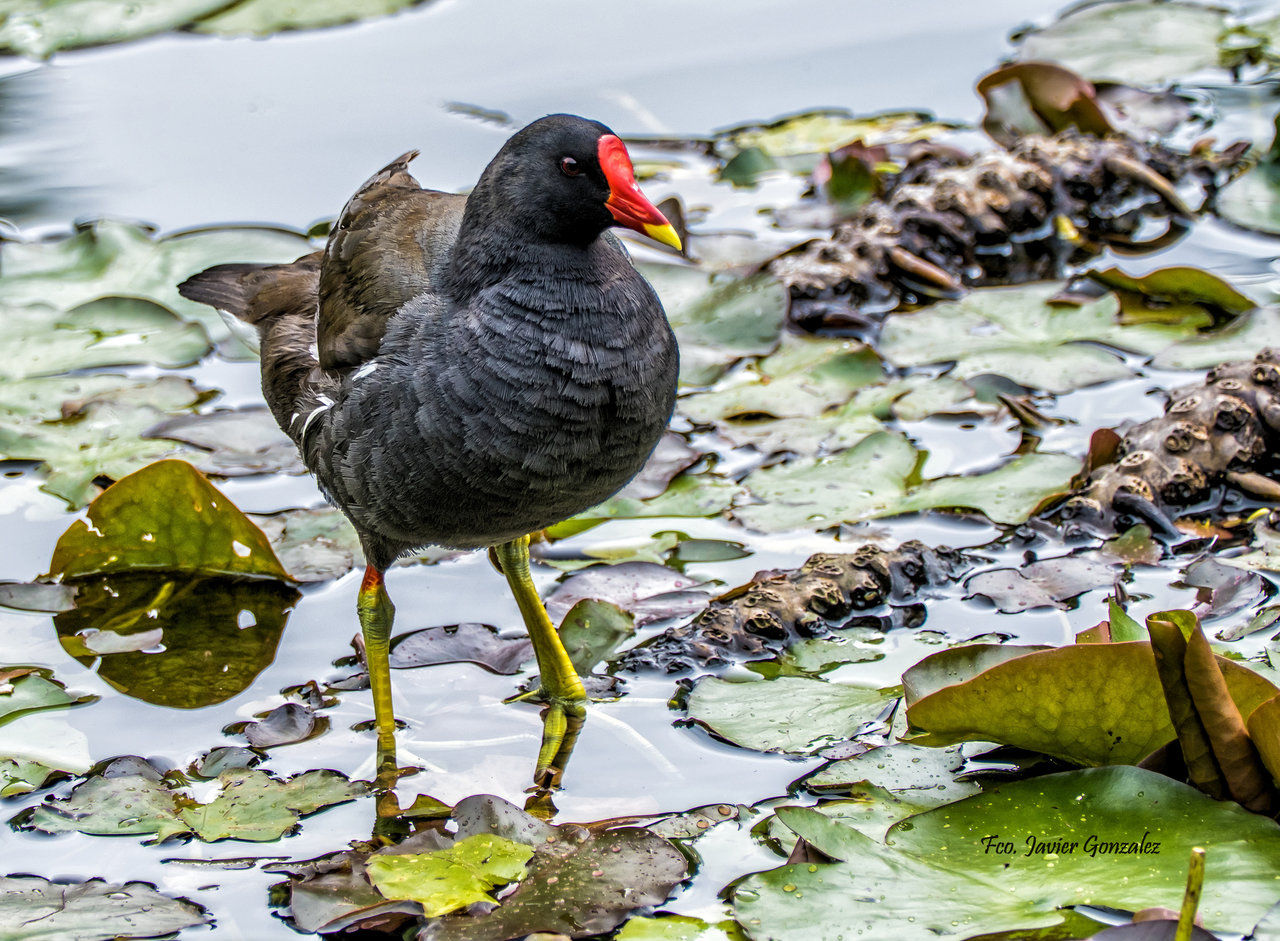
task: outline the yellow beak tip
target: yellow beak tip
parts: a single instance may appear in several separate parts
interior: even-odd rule
[[[645,224],[644,233],[649,237],[656,241],[669,246],[679,252],[683,251],[681,239],[675,230],[670,224],[658,225]]]

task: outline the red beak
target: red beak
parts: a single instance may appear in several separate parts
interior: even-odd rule
[[[598,143],[598,158],[610,188],[611,194],[605,205],[618,224],[639,232],[680,251],[682,247],[679,236],[666,218],[642,193],[634,179],[634,169],[624,143],[613,134],[600,136]]]

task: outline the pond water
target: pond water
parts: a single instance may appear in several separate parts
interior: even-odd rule
[[[420,148],[415,173],[425,184],[447,190],[466,188],[512,128],[550,111],[570,111],[598,118],[626,136],[680,137],[811,108],[926,109],[946,118],[973,123],[982,111],[972,83],[1006,54],[1010,30],[1057,11],[1054,0],[853,5],[835,0],[603,3],[592,0],[440,0],[395,17],[323,31],[244,41],[180,35],[58,55],[48,64],[0,59],[0,215],[21,238],[59,234],[76,221],[108,216],[149,222],[165,232],[230,222],[257,222],[303,229],[334,214],[357,183],[401,151]],[[278,705],[282,688],[339,675],[332,662],[350,651],[358,575],[306,588],[271,664],[244,693],[216,706],[177,712],[124,696],[63,652],[48,618],[0,609],[0,661],[49,666],[70,689],[102,696],[102,702],[47,720],[50,750],[76,749],[91,761],[137,753],[165,768],[181,768],[215,745],[236,743],[220,730]],[[671,678],[632,676],[623,699],[594,705],[556,801],[562,821],[675,811],[715,802],[748,804],[786,794],[788,784],[822,762],[748,752],[676,723]],[[209,907],[218,924],[184,931],[182,937],[265,939],[294,936],[266,907],[266,891],[280,876],[199,863],[241,857],[309,858],[369,836],[372,804],[358,800],[304,820],[300,833],[278,842],[144,845],[136,837],[36,836],[0,830],[5,870],[62,878],[142,879]],[[514,681],[464,664],[395,673],[396,713],[409,724],[400,736],[400,761],[424,769],[399,786],[403,806],[420,792],[448,802],[486,791],[522,804],[541,733],[536,707],[502,704]],[[482,553],[395,571],[388,577],[401,631],[474,620],[515,630],[519,613]],[[665,529],[746,544],[747,558],[690,566],[687,571],[732,587],[762,569],[795,567],[812,553],[844,545],[825,535],[762,536],[714,519],[616,521],[567,541],[569,546],[645,537]],[[0,579],[28,580],[44,573],[57,538],[73,520],[61,501],[39,490],[39,474],[20,468],[0,480]],[[1129,382],[1061,396],[1052,413],[1076,421],[1049,432],[1044,447],[1082,453],[1092,429],[1160,414],[1160,400],[1147,392],[1193,381],[1197,374],[1146,370]],[[992,632],[1058,645],[1100,620],[1100,590],[1073,609],[1001,616],[986,602],[952,596],[929,602],[928,626],[958,639]],[[367,692],[349,692],[327,711],[331,730],[310,742],[273,749],[266,767],[280,776],[323,766],[365,779],[373,775],[372,734],[351,729],[373,715]],[[1209,222],[1151,266],[1184,259],[1264,285],[1273,275],[1274,242]],[[716,836],[701,875],[667,909],[704,913],[728,878],[778,861],[743,837]],[[874,523],[853,534],[883,533],[890,545],[915,537],[931,545],[982,546],[998,535],[995,526],[925,515]],[[281,475],[230,480],[219,486],[243,510],[262,513],[320,502],[310,478]],[[927,475],[968,471],[992,459],[954,424],[929,420],[907,428],[931,453]],[[186,372],[203,387],[222,389],[221,407],[259,402],[256,363],[210,359]],[[903,669],[928,652],[923,646],[890,641],[888,657],[841,679],[870,687],[896,684]],[[1169,585],[1177,574],[1154,569],[1129,586],[1156,607],[1190,606],[1194,590]],[[646,189],[654,200],[685,191],[661,179]],[[732,205],[733,193],[718,187],[700,199]],[[542,565],[534,577],[548,591],[559,573]],[[33,801],[16,797],[0,804],[7,818]],[[508,116],[506,121],[476,117],[476,109]]]

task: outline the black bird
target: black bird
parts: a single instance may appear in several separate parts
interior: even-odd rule
[[[345,206],[323,250],[286,265],[235,264],[212,267],[178,286],[183,296],[230,312],[259,330],[263,394],[278,423],[295,442],[324,493],[355,524],[368,562],[357,602],[376,714],[379,764],[394,767],[394,721],[387,656],[394,610],[384,586],[384,571],[404,552],[430,544],[462,548],[491,547],[514,595],[534,646],[548,712],[538,770],[541,775],[559,751],[569,718],[583,715],[586,694],[529,576],[529,535],[582,511],[620,490],[642,467],[669,421],[675,398],[678,349],[657,296],[607,229],[620,224],[680,249],[676,231],[639,190],[625,145],[606,125],[575,116],[551,114],[510,137],[467,197],[422,189],[406,169],[416,152],[403,155],[368,180]]]

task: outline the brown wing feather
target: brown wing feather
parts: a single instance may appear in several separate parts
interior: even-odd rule
[[[422,189],[406,168],[418,152],[412,151],[398,158],[366,181],[344,207],[326,245],[319,287],[320,316],[317,331],[317,344],[321,368],[330,369],[356,366],[377,354],[388,320],[408,299],[433,289],[443,275],[460,225],[465,197]]]

